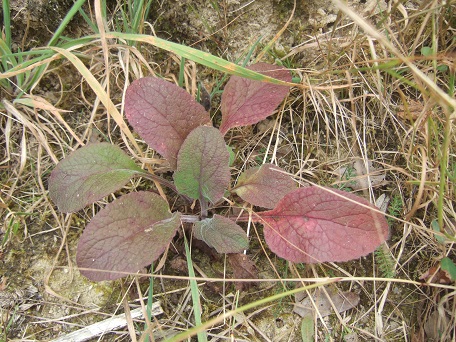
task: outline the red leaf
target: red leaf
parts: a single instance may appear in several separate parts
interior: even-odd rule
[[[128,87],[125,97],[125,111],[128,121],[149,146],[155,150],[168,160],[172,168],[176,168],[176,161],[178,152],[183,142],[187,136],[194,128],[211,122],[209,114],[205,110],[203,106],[197,102],[183,89],[171,83],[159,78],[151,77],[146,77],[135,81]]]
[[[288,93],[290,87],[252,80],[236,76],[232,76],[226,85],[222,96],[221,103],[222,121],[220,129],[223,135],[231,128],[241,126],[257,123],[273,113],[277,106],[281,103]],[[288,82],[292,80],[290,72],[285,68],[264,63],[258,63],[248,67],[248,69]]]
[[[123,277],[124,275],[115,271],[134,273],[140,270],[158,258],[169,244],[174,236],[180,224],[180,213],[170,214],[167,203],[159,196],[150,192],[137,192],[125,195],[116,200],[97,213],[85,229],[79,241],[77,253],[77,263],[79,267],[96,269],[93,271],[81,270],[81,274],[94,281],[111,280]],[[112,272],[96,271],[103,270]]]
[[[229,153],[222,136],[219,131],[213,127],[201,126],[192,131],[184,142],[179,152],[178,157],[177,171],[173,174],[175,184],[179,192],[188,196],[194,199],[205,199],[215,204],[222,197],[226,188],[228,187],[230,179],[229,160]]]
[[[264,164],[259,167],[248,169],[241,174],[235,188],[232,189],[244,200],[254,205],[266,208],[272,208],[288,193],[296,188],[295,183],[289,175],[282,173],[282,169],[272,164]]]
[[[286,195],[273,210],[257,214],[264,220],[264,231],[265,239],[271,250],[279,256],[290,261],[310,263],[345,261],[355,259],[373,252],[388,237],[388,225],[384,216],[373,210],[376,210],[368,201],[355,195],[334,189],[314,187],[305,187],[296,190]]]

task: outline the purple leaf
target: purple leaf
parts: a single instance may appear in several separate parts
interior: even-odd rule
[[[222,136],[217,128],[202,126],[192,131],[184,142],[179,152],[178,157],[177,170],[174,174],[174,178],[175,184],[179,192],[188,196],[194,199],[204,199],[213,203],[221,199],[230,181],[229,160],[229,153]]]
[[[272,164],[264,164],[259,167],[248,169],[241,174],[236,186],[233,190],[244,200],[254,205],[266,208],[272,208],[288,193],[296,188],[295,183],[291,177],[281,172],[281,168]]]
[[[184,89],[180,88],[174,84],[159,78],[151,77],[146,77],[135,81],[128,87],[125,97],[125,111],[128,121],[149,146],[155,150],[168,160],[172,168],[175,169],[177,154],[183,142],[189,133],[198,126],[210,124],[210,117],[202,105],[195,101]]]
[[[74,212],[83,208],[87,205],[96,201],[106,196],[122,187],[136,174],[142,171],[129,156],[124,153],[119,147],[106,143],[97,143],[87,145],[73,152],[66,158],[60,162],[52,172],[49,179],[49,195],[61,212]]]
[[[252,80],[236,76],[232,76],[226,85],[222,95],[221,104],[222,120],[220,130],[223,135],[231,128],[245,125],[254,124],[268,117],[284,99],[288,93],[290,87]],[[248,67],[248,69],[288,82],[292,80],[290,72],[285,68],[264,63],[258,63]]]
[[[149,192],[138,192],[125,195],[111,203],[95,215],[84,231],[79,241],[77,252],[77,263],[80,268],[94,269],[94,271],[81,269],[81,274],[94,281],[113,280],[125,276],[125,274],[115,272],[124,272],[135,273],[158,258],[169,244],[174,236],[180,224],[180,213],[170,213],[167,202],[156,194]],[[111,272],[95,271],[102,270]]]
[[[296,262],[312,263],[346,261],[358,258],[374,251],[388,237],[388,225],[384,216],[380,213],[366,200],[355,195],[334,189],[314,187],[305,187],[296,190],[286,195],[273,210],[257,214],[264,220],[264,231],[265,239],[271,250],[279,256],[289,261]]]
[[[215,214],[213,218],[209,218],[195,223],[193,229],[194,237],[205,242],[209,246],[216,249],[218,253],[239,253],[248,248],[248,238],[243,229],[230,219],[224,217],[219,215]]]

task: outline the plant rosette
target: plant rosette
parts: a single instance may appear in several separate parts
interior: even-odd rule
[[[167,202],[153,191],[140,191],[121,196],[107,205],[96,214],[84,230],[78,244],[76,260],[82,274],[94,281],[113,280],[138,271],[158,259],[173,239],[182,222],[193,222],[193,235],[220,253],[240,253],[248,248],[249,239],[243,228],[238,225],[235,218],[214,214],[207,208],[219,204],[228,191],[254,206],[270,210],[257,210],[252,219],[263,224],[265,239],[270,249],[279,256],[289,261],[309,263],[348,261],[372,253],[388,236],[388,224],[383,214],[363,198],[335,189],[317,186],[298,188],[292,178],[277,166],[268,164],[245,170],[240,176],[235,186],[230,189],[230,153],[223,137],[231,128],[255,124],[271,115],[288,94],[289,87],[232,76],[226,85],[221,100],[222,121],[218,129],[212,126],[209,112],[183,89],[165,80],[155,77],[147,77],[134,81],[128,88],[125,95],[125,111],[128,121],[145,142],[168,161],[173,171],[174,184],[156,175],[152,175],[138,167],[134,161],[118,147],[108,143],[93,143],[76,150],[58,164],[51,174],[49,181],[49,194],[61,212],[75,212],[123,187],[135,176],[151,179],[171,188],[182,196],[199,202],[200,212],[197,216],[185,213],[171,212]],[[291,82],[291,74],[286,68],[258,62],[249,69],[286,82]]]

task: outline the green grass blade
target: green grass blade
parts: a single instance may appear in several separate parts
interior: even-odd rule
[[[97,25],[92,21],[82,8],[81,7],[78,11],[80,15],[81,15],[84,20],[92,30],[94,33],[98,34],[99,32]]]
[[[137,33],[141,33],[141,24],[144,22],[146,13],[148,13],[148,9],[150,6],[150,1],[145,5],[143,0],[138,0],[140,1],[135,1],[133,9],[132,18],[132,22],[131,27],[133,32]]]
[[[327,281],[313,284],[307,286],[294,289],[281,293],[247,304],[236,309],[225,313],[206,322],[202,324],[177,335],[176,335],[171,338],[166,340],[166,342],[173,342],[182,341],[191,337],[198,333],[200,331],[204,331],[217,324],[225,320],[230,317],[232,317],[239,313],[256,308],[256,307],[281,299],[285,297],[290,296],[303,291],[309,290],[330,284],[336,282],[340,281],[340,278],[334,278]]]
[[[58,40],[69,23],[73,18],[79,11],[79,10],[86,1],[87,0],[77,0],[70,9],[64,18],[51,39],[48,43],[48,46],[55,46]]]
[[[178,78],[178,83],[179,87],[183,87],[184,83],[185,64],[185,58],[181,58],[180,67]]]
[[[200,64],[219,71],[230,74],[259,81],[282,85],[293,86],[297,84],[291,83],[272,78],[245,68],[210,54],[196,49],[172,42],[153,36],[134,34],[130,34],[115,32],[106,33],[106,38],[115,38],[142,42],[153,45],[160,48],[186,58]]]
[[[45,48],[36,50],[13,53],[7,49],[4,41],[0,39],[0,51],[2,54],[2,62],[6,63],[5,70],[4,72],[0,74],[0,80],[10,78],[23,73],[33,72],[39,75],[36,71],[38,67],[45,65],[57,59],[62,58],[56,54],[54,50]],[[71,41],[62,45],[62,48],[66,50],[70,50],[83,45],[93,42],[94,36],[85,37]],[[17,62],[25,59],[22,57],[32,57],[31,59],[26,59],[22,62]],[[33,84],[33,81],[28,82]]]
[[[1,58],[0,71],[2,72],[0,76],[0,85],[5,88],[7,89],[11,89],[11,85],[9,81],[6,79],[9,77],[4,77],[3,74],[12,67],[16,66],[17,65],[17,61],[15,57],[13,57],[13,55],[10,50],[10,48],[5,40],[1,39],[0,40],[0,52]]]
[[[40,56],[35,60],[23,62],[22,55],[26,56],[20,52],[17,54],[12,54],[8,46],[11,39],[10,35],[6,30],[6,40],[4,44],[0,43],[0,49],[2,53],[2,62],[5,72],[1,77],[2,79],[11,77],[11,71],[15,77],[16,75],[16,86],[22,91],[17,95],[17,99],[25,93],[34,88],[47,70],[50,60],[46,60],[50,57],[45,49],[39,51]],[[55,32],[48,44],[48,46],[52,46],[56,44],[68,24],[86,1],[87,0],[77,0],[68,12]],[[4,7],[3,9],[4,21],[6,18],[6,23],[10,20],[9,15],[9,1],[7,0],[2,2]],[[9,68],[8,63],[14,68]],[[27,68],[32,65],[33,65],[33,68]],[[5,2],[7,6],[5,8]],[[8,25],[8,31],[10,26]],[[17,69],[19,72],[15,72]]]
[[[10,12],[10,8],[9,4],[10,0],[3,0],[2,5],[3,3],[3,19],[5,35],[5,42],[9,49],[11,48],[11,23]]]
[[[199,295],[199,291],[197,282],[195,279],[191,279],[190,282],[191,293],[193,304],[193,312],[196,326],[202,326],[201,319],[201,304]],[[187,240],[184,233],[184,239],[186,255],[187,262],[189,274],[189,277],[195,278],[195,275],[191,257],[191,255]],[[197,332],[198,342],[207,342],[207,334],[205,330],[201,330]]]
[[[0,79],[3,79],[12,77],[26,72],[31,71],[41,65],[46,64],[60,57],[56,56],[52,56],[52,54],[43,54],[43,55],[23,62],[11,68],[0,75]]]
[[[153,290],[154,278],[155,277],[151,276],[149,280],[148,298],[146,308],[147,320],[143,329],[147,331],[148,327],[148,322],[150,322],[152,317],[152,313],[153,295]],[[152,276],[153,275],[154,269],[154,265],[152,262],[150,272]],[[149,335],[146,333],[144,340],[144,342],[148,342],[150,339],[149,340]]]
[[[29,71],[26,72],[22,74],[17,75],[16,80],[17,78],[17,86],[19,87],[23,87],[24,83],[30,76],[31,72]],[[19,63],[23,63],[24,61],[22,56],[20,54],[17,59],[18,64]]]

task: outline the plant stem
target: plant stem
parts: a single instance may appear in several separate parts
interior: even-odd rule
[[[200,217],[196,215],[181,215],[181,220],[182,222],[193,223],[200,221]]]
[[[151,173],[145,172],[141,172],[137,174],[137,175],[153,181],[156,181],[172,190],[177,194],[183,197],[186,201],[191,203],[192,199],[185,195],[179,193],[177,189],[174,184],[160,176]]]
[[[208,214],[208,204],[206,200],[205,200],[203,196],[201,196],[199,200],[200,203],[201,217],[203,219],[207,218]]]
[[[249,215],[233,216],[228,215],[224,217],[226,217],[234,221],[241,222],[246,222],[250,220],[253,222],[260,222],[262,218],[258,217],[250,217]],[[190,223],[194,223],[199,221],[202,219],[197,215],[181,215],[181,221],[183,222]]]
[[[159,182],[161,184],[169,188],[177,193],[178,192],[176,188],[173,183],[170,182],[160,176],[154,174],[143,172],[139,173],[138,172],[138,176],[143,177],[150,180]]]

